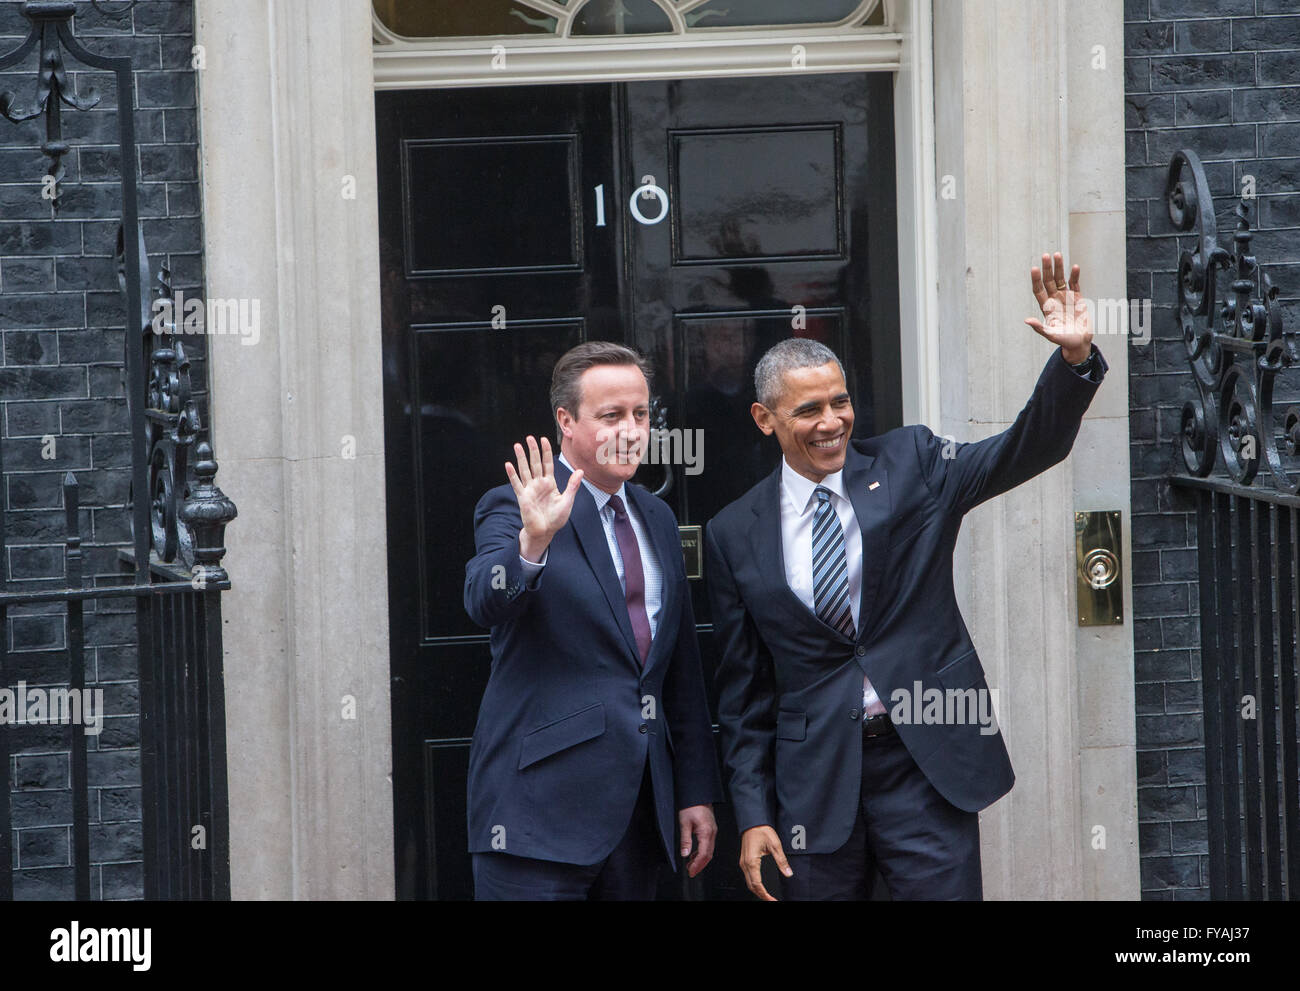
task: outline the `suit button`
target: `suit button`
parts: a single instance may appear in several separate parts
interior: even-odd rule
[[[866,646],[858,645],[856,649],[856,656],[864,656],[866,652]]]
[[[859,710],[856,708],[854,708],[849,710],[849,718],[852,720],[857,720],[859,715]]]
[[[639,727],[639,732],[642,734],[646,734],[648,731],[648,724],[642,723]]]

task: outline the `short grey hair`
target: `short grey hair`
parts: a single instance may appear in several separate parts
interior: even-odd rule
[[[783,390],[785,373],[795,369],[821,366],[834,361],[847,383],[842,363],[831,349],[818,341],[806,338],[788,338],[775,345],[766,352],[757,364],[754,374],[755,393],[758,402],[769,409],[773,409]]]

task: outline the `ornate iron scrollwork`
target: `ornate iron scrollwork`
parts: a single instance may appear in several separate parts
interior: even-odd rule
[[[1197,250],[1180,252],[1178,275],[1179,318],[1187,356],[1199,394],[1182,408],[1179,442],[1184,463],[1193,476],[1208,477],[1218,459],[1238,484],[1253,484],[1263,456],[1276,487],[1293,495],[1300,492],[1300,407],[1274,408],[1276,375],[1298,363],[1294,335],[1284,331],[1277,289],[1265,273],[1261,283],[1257,260],[1250,252],[1249,200],[1244,194],[1233,211],[1237,219],[1231,252],[1219,244],[1214,205],[1201,161],[1193,151],[1182,148],[1170,161],[1165,192],[1171,222],[1178,231],[1197,231]],[[1219,274],[1227,276],[1228,289],[1216,314]]]
[[[207,580],[226,581],[226,573],[220,566],[224,528],[238,514],[234,505],[213,482],[217,466],[207,442],[197,443],[196,458],[190,457],[203,427],[192,389],[190,361],[183,342],[184,322],[181,304],[171,285],[169,269],[161,266],[156,281],[139,295],[143,302],[136,334],[128,333],[126,347],[143,347],[147,380],[143,417],[148,468],[152,552],[163,562],[177,562]],[[124,229],[119,227],[118,248],[119,280],[125,290]],[[142,232],[138,236],[139,257],[147,259]],[[141,282],[146,282],[146,267],[141,267]],[[129,410],[136,398],[128,397]],[[132,415],[132,423],[142,422]]]
[[[27,121],[45,114],[46,136],[40,150],[48,157],[47,174],[54,180],[47,193],[53,209],[58,210],[61,181],[66,173],[63,160],[71,148],[62,138],[61,107],[65,104],[79,111],[89,110],[100,102],[101,98],[92,88],[84,97],[78,96],[69,84],[64,63],[63,44],[67,42],[68,21],[75,9],[73,2],[50,2],[26,2],[22,11],[33,24],[29,35],[17,49],[0,59],[0,71],[16,64],[38,45],[40,50],[35,101],[28,109],[18,107],[13,91],[0,92],[0,115],[15,123]]]
[[[220,564],[224,527],[237,513],[234,505],[213,482],[217,465],[207,444],[198,444],[198,464],[192,467],[190,452],[201,430],[200,414],[192,397],[189,362],[178,325],[178,301],[172,291],[169,272],[163,267],[154,286],[149,282],[147,249],[136,216],[137,177],[134,167],[127,165],[123,178],[124,216],[131,219],[119,226],[117,252],[119,282],[128,310],[123,376],[136,383],[126,388],[131,429],[144,431],[144,473],[140,469],[139,445],[133,445],[132,507],[147,481],[151,525],[150,552],[166,563],[177,562],[215,581],[227,581]],[[15,66],[40,45],[35,104],[21,109],[13,92],[0,92],[0,116],[17,123],[45,114],[47,135],[41,149],[50,159],[49,174],[53,176],[52,203],[57,210],[58,184],[65,172],[62,161],[70,147],[62,141],[60,110],[64,104],[82,112],[96,106],[101,98],[92,90],[79,97],[68,84],[63,51],[91,67],[120,70],[118,81],[126,121],[123,125],[123,163],[134,162],[134,141],[131,120],[130,61],[92,54],[80,46],[70,28],[76,5],[70,0],[25,0],[21,12],[32,24],[29,34],[16,49],[0,57],[0,71]],[[139,0],[129,0],[124,7],[107,8],[92,0],[94,8],[110,18],[125,17]],[[138,567],[148,569],[143,541],[136,539]],[[129,241],[125,233],[129,225],[137,228]],[[136,537],[136,516],[132,513],[132,533]],[[168,302],[156,311],[153,300]],[[140,313],[130,313],[137,299]]]

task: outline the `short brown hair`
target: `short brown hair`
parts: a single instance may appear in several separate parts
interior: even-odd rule
[[[550,391],[550,401],[553,417],[561,407],[576,418],[581,398],[580,378],[587,369],[599,365],[634,365],[639,368],[646,380],[648,390],[652,379],[651,369],[645,358],[636,351],[623,345],[609,341],[588,341],[574,347],[559,358],[554,366]],[[557,422],[557,443],[562,438]]]

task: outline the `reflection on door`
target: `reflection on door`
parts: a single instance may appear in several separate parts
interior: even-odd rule
[[[468,747],[490,663],[487,632],[473,625],[461,607],[465,563],[473,554],[472,512],[483,491],[506,480],[502,465],[525,434],[556,436],[548,401],[551,368],[560,354],[583,339],[618,339],[649,355],[656,371],[652,389],[676,464],[644,464],[636,480],[663,493],[683,527],[700,526],[778,465],[779,448],[752,425],[753,367],[764,350],[788,335],[812,337],[832,346],[845,365],[857,413],[855,435],[867,436],[901,425],[892,87],[887,73],[383,93],[377,94],[396,847],[399,898],[472,898],[465,820]],[[718,806],[719,848],[701,877],[665,876],[661,897],[749,898],[738,868],[738,839],[729,806]],[[714,659],[705,574],[690,582],[712,707]]]

